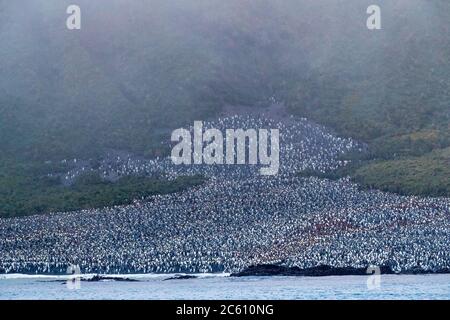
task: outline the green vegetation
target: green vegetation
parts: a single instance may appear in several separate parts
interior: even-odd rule
[[[446,148],[450,146],[450,64],[448,58],[450,54],[450,41],[439,36],[445,33],[448,37],[449,31],[442,23],[450,18],[450,3],[437,0],[431,10],[418,3],[422,14],[411,10],[395,15],[396,10],[385,3],[380,3],[389,32],[382,33],[346,32],[336,40],[330,39],[328,50],[333,53],[332,58],[321,61],[320,72],[314,72],[305,80],[299,80],[286,90],[286,100],[291,113],[307,117],[335,129],[338,134],[353,137],[369,144],[369,152],[361,156],[352,155],[353,165],[347,168],[324,174],[307,172],[300,174],[336,178],[348,175],[361,185],[399,193],[432,196],[450,196],[450,179],[448,157],[445,161]],[[338,30],[348,30],[340,24]],[[434,22],[430,18],[426,15],[434,15]],[[412,19],[420,23],[411,25]]]
[[[348,166],[339,168],[333,171],[323,173],[312,170],[306,170],[297,174],[302,177],[308,177],[312,176],[320,178],[335,180],[349,176],[363,188],[372,189],[378,189],[405,195],[440,196],[450,196],[450,147],[443,149],[437,149],[422,156],[414,157],[404,157],[393,160],[369,160],[354,158],[352,163]]]
[[[449,196],[450,192],[450,147],[442,150],[434,151],[424,156],[398,160],[382,161],[368,164],[356,169],[352,175],[355,181],[366,187],[374,188],[407,195],[445,196]]]
[[[140,199],[156,194],[164,194],[176,192],[199,184],[203,182],[203,178],[197,176],[189,177],[181,177],[172,181],[168,181],[155,178],[149,178],[133,176],[124,177],[113,183],[103,181],[97,174],[86,174],[79,177],[74,185],[67,187],[60,185],[59,180],[36,174],[39,171],[43,172],[45,168],[22,166],[17,166],[13,169],[10,163],[9,169],[3,170],[0,176],[0,217],[7,217],[22,216],[32,214],[67,211],[118,205],[131,203],[135,199]],[[9,170],[13,171],[11,175],[4,173]]]

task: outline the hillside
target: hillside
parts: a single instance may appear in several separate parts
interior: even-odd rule
[[[166,154],[169,133],[175,128],[216,116],[226,104],[259,107],[274,99],[285,103],[292,114],[308,118],[332,128],[339,134],[368,143],[370,151],[351,175],[362,184],[407,194],[450,196],[450,187],[446,183],[448,162],[437,160],[429,167],[428,160],[450,145],[450,40],[449,35],[450,3],[444,0],[428,1],[421,0],[377,1],[382,9],[383,30],[370,31],[365,27],[366,9],[373,2],[360,0],[338,1],[287,0],[283,1],[168,1],[156,0],[148,2],[110,0],[106,7],[102,1],[79,0],[83,19],[81,31],[69,31],[65,28],[66,10],[71,1],[35,0],[19,4],[5,1],[0,6],[0,54],[2,58],[0,84],[0,137],[2,189],[2,201],[17,188],[16,180],[24,173],[12,170],[9,163],[20,163],[38,190],[42,183],[42,173],[34,169],[51,160],[99,158],[109,149],[125,150],[147,157]],[[394,173],[409,167],[419,168],[400,175]],[[436,177],[434,184],[425,182],[423,176]],[[380,172],[391,179],[380,182]],[[68,191],[61,186],[60,192]]]

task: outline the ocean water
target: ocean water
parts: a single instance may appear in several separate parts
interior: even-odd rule
[[[450,299],[450,274],[442,275],[389,275],[381,276],[379,284],[375,285],[365,276],[296,277],[255,277],[233,278],[223,274],[204,274],[195,279],[173,280],[163,281],[172,275],[133,275],[121,276],[141,280],[137,282],[126,282],[110,281],[73,283],[68,285],[66,281],[67,276],[52,276],[0,275],[0,299],[68,299],[72,300],[81,299],[150,299],[154,300],[163,299],[263,299],[293,299],[297,300],[306,299]]]

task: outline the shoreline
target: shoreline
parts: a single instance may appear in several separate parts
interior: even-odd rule
[[[141,278],[164,278],[161,280],[174,280],[197,279],[216,277],[232,278],[247,277],[310,277],[315,278],[331,276],[366,276],[375,275],[374,269],[349,267],[335,267],[324,265],[308,268],[289,267],[277,265],[264,264],[260,265],[251,266],[238,272],[232,273],[216,272],[218,273],[187,273],[183,272],[177,273],[122,273],[118,274],[96,273],[82,273],[73,275],[62,273],[0,273],[0,280],[34,278],[68,278],[79,277],[86,281],[93,281],[92,279],[98,278],[98,282],[106,279],[119,281],[132,277],[133,280]],[[398,272],[394,271],[389,266],[381,266],[379,269],[379,275],[427,275],[450,274],[450,268],[442,268],[434,270],[425,270],[421,268],[414,268]]]
[[[339,276],[366,276],[378,274],[379,275],[415,275],[438,274],[450,274],[450,268],[442,268],[434,270],[428,270],[418,267],[396,272],[390,266],[378,266],[376,272],[374,268],[336,267],[324,265],[308,268],[290,267],[266,264],[264,265],[257,265],[246,268],[239,272],[231,274],[230,277],[268,276],[287,276],[310,277]]]

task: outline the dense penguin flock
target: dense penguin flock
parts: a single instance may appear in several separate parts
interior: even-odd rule
[[[305,119],[288,118],[278,121],[248,115],[225,117],[206,123],[206,127],[223,129],[230,128],[278,128],[280,132],[280,170],[277,176],[261,176],[258,172],[259,166],[243,165],[173,165],[169,158],[149,160],[124,155],[105,158],[97,170],[104,178],[128,175],[157,175],[172,179],[182,175],[202,174],[208,178],[204,184],[175,194],[153,196],[130,205],[0,220],[0,273],[65,273],[68,265],[76,264],[86,273],[214,272],[235,272],[254,264],[279,263],[290,266],[309,267],[325,264],[338,267],[353,266],[386,265],[399,272],[419,267],[424,270],[432,271],[450,267],[450,198],[434,198],[406,197],[377,191],[363,191],[347,179],[335,181],[313,177],[302,177],[297,174],[306,169],[324,172],[346,165],[341,156],[350,152],[360,152],[366,147],[351,139],[339,138],[324,128]],[[92,168],[79,166],[62,177],[66,180],[75,179],[81,173]]]

